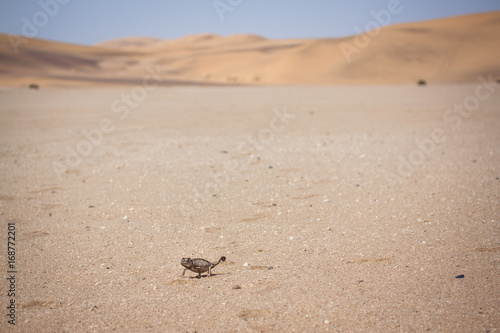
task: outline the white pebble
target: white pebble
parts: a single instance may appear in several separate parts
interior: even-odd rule
[[[123,220],[127,220],[128,218],[128,216],[126,214],[123,218]]]
[[[246,262],[242,265],[245,266],[247,266],[245,267],[250,266],[250,264]]]

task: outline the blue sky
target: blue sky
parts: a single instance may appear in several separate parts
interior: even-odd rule
[[[176,38],[191,34],[206,33],[214,33],[224,35],[250,33],[276,39],[289,38],[315,38],[348,36],[355,34],[356,27],[364,31],[367,23],[374,20],[372,13],[388,9],[390,3],[398,4],[399,13],[391,14],[389,24],[409,22],[481,12],[500,10],[500,0],[376,0],[366,1],[344,0],[138,0],[0,0],[0,32],[87,45],[110,39],[133,36],[146,36],[167,39]]]

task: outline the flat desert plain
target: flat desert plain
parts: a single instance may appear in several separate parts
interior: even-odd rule
[[[12,88],[0,89],[0,204],[2,244],[2,281],[8,279],[6,254],[8,222],[16,226],[16,326],[8,324],[8,283],[1,283],[2,331],[37,332],[96,332],[111,331],[160,332],[290,331],[303,332],[496,332],[500,322],[500,87],[486,75],[468,84],[428,85],[235,87],[153,87],[141,96],[133,87],[31,90]],[[214,261],[226,256],[209,277],[188,271],[182,278],[181,257],[199,257]]]

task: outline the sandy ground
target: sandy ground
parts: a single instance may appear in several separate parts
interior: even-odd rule
[[[418,87],[414,86],[182,88],[156,88],[141,95],[132,88],[55,90],[0,90],[0,199],[2,248],[6,250],[8,222],[16,222],[16,327],[7,324],[7,258],[2,254],[1,331],[44,332],[134,331],[139,332],[221,332],[225,331],[368,332],[494,332],[500,329],[500,168],[500,85],[482,87],[478,84]],[[214,276],[197,279],[192,271],[182,278],[181,258],[189,256],[216,260],[223,255],[228,259],[214,269]],[[463,103],[469,111],[455,112]],[[126,95],[136,96],[126,106]]]

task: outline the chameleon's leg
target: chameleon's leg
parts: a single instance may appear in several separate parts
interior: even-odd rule
[[[201,271],[200,271],[197,277],[197,278],[201,278]]]
[[[213,275],[211,273],[211,267],[209,267],[208,273],[208,277],[209,276]]]
[[[183,276],[184,276],[187,269],[184,269],[182,275]]]

